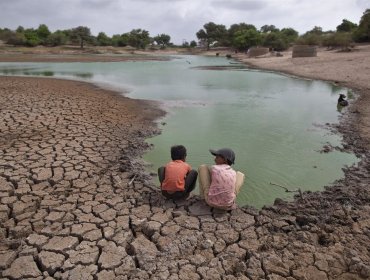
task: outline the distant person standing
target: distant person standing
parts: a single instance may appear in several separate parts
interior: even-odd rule
[[[191,166],[185,162],[187,154],[186,148],[182,145],[171,146],[171,157],[172,161],[163,166],[158,169],[158,175],[161,186],[162,193],[166,198],[175,199],[180,199],[189,197],[190,193],[194,190],[198,174],[197,170],[192,170]]]
[[[349,104],[347,100],[345,100],[346,96],[344,94],[340,94],[338,100],[337,104],[340,106],[348,106],[348,104]]]
[[[229,147],[217,150],[210,150],[211,154],[215,156],[215,165],[209,167],[206,165],[201,165],[199,168],[199,176],[200,196],[205,199],[206,203],[212,207],[227,210],[235,209],[236,205],[235,201],[237,196],[244,181],[244,174],[238,171],[235,171],[231,166],[235,161],[235,153]]]

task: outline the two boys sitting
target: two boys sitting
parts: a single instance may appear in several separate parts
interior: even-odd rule
[[[200,196],[205,199],[206,203],[212,207],[228,210],[236,208],[235,198],[244,182],[244,174],[238,171],[233,170],[231,167],[235,160],[235,154],[230,148],[225,148],[218,150],[210,150],[211,154],[215,156],[215,164],[210,167],[202,164],[199,168],[199,178]],[[162,194],[167,198],[176,199],[187,198],[195,187],[198,172],[192,169],[190,165],[185,162],[186,158],[186,148],[181,145],[171,147],[171,155],[172,161],[163,166],[158,169],[158,174],[161,185]]]

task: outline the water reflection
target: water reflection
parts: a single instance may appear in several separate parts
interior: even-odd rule
[[[337,111],[341,113],[344,107],[345,106],[341,106],[341,105],[337,103]]]
[[[32,71],[34,69],[38,69],[36,68],[25,68],[21,69],[17,68],[12,68],[8,67],[10,68],[4,68],[0,69],[0,73],[6,75],[26,75],[25,73],[29,72],[27,71]]]
[[[343,87],[341,87],[336,84],[331,84],[331,92],[336,95],[337,95],[343,91]]]
[[[76,77],[87,79],[89,79],[93,78],[94,75],[92,73],[88,73],[89,72],[85,73],[73,73],[72,75]]]
[[[55,71],[47,70],[40,71],[40,69],[35,67],[23,68],[10,67],[8,68],[0,68],[0,74],[5,75],[10,75],[31,76],[45,76],[43,77],[61,76],[72,77],[86,79],[92,79],[94,75],[93,73],[89,72],[73,72],[65,71],[63,72],[59,71],[56,73]]]
[[[36,72],[36,75],[41,76],[48,76],[46,77],[54,76],[54,72],[52,71],[43,71],[41,72]]]
[[[191,69],[206,70],[229,70],[227,71],[234,70],[244,70],[248,69],[246,65],[238,64],[234,65],[223,65],[205,66],[196,66],[191,68]]]

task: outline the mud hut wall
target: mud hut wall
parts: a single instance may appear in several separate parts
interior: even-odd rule
[[[269,54],[269,48],[259,48],[253,47],[249,49],[247,54],[248,54],[249,57],[255,57],[267,54],[268,52]]]
[[[297,46],[293,46],[292,57],[316,57],[317,55],[317,50],[316,46],[300,45],[295,45]]]

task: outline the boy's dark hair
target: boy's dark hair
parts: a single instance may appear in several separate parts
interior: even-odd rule
[[[186,148],[182,145],[171,146],[171,159],[174,160],[184,160],[187,155],[186,150]]]

